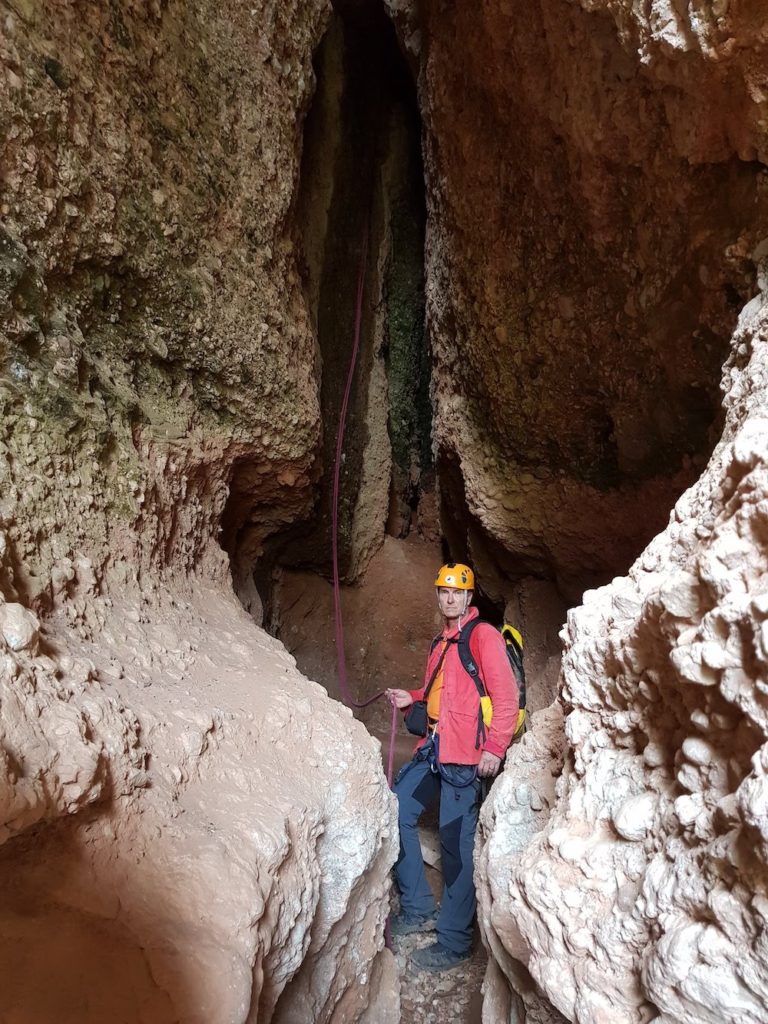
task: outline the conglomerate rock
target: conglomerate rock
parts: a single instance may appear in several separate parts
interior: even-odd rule
[[[391,806],[372,744],[248,621],[233,601],[223,543],[241,583],[266,537],[310,509],[319,443],[318,360],[291,232],[303,116],[312,88],[311,55],[328,20],[329,2],[2,0],[0,111],[5,130],[0,158],[1,440],[0,451],[0,833],[3,880],[0,919],[5,1005],[36,1020],[84,1021],[83,992],[93,1021],[395,1021],[393,959],[382,949],[387,869],[394,855]],[[488,545],[503,574],[553,576],[572,594],[622,568],[662,524],[671,503],[703,468],[718,434],[717,376],[739,308],[752,296],[766,228],[764,24],[756,5],[725,0],[686,8],[661,0],[535,0],[529,4],[390,1],[420,83],[428,206],[426,295],[434,356],[435,438],[446,512],[465,497],[473,522],[454,512],[473,545]],[[488,981],[499,1012],[513,1018],[522,1006],[501,984],[528,950],[531,978],[573,1021],[765,1021],[766,734],[765,707],[765,311],[757,299],[744,313],[726,373],[727,429],[706,470],[627,578],[593,593],[569,620],[562,692],[570,746],[551,822],[522,849],[542,820],[532,789],[512,788],[519,746],[485,813],[480,915],[494,959]],[[542,1009],[533,985],[522,997],[532,1018]],[[44,961],[58,984],[33,987]]]
[[[3,227],[0,242],[3,348],[2,410],[4,422],[3,516],[11,521],[7,531],[30,599],[45,600],[52,564],[84,546],[98,568],[138,548],[142,563],[198,564],[219,522],[228,484],[232,492],[222,539],[234,555],[307,508],[312,496],[309,475],[319,434],[318,380],[314,341],[297,271],[289,218],[300,163],[300,119],[312,86],[311,56],[330,8],[321,0],[308,4],[57,3],[10,0],[2,4],[0,100],[5,137],[1,158]]]
[[[768,718],[766,708],[768,585],[768,303],[762,293],[744,309],[724,373],[725,432],[700,480],[679,499],[666,530],[651,543],[627,576],[586,595],[583,606],[569,613],[561,695],[568,712],[565,729],[569,745],[556,805],[544,832],[528,846],[509,870],[508,890],[496,883],[492,935],[504,945],[506,932],[518,927],[530,951],[529,970],[556,1006],[572,1021],[754,1024],[768,1020],[768,958],[766,954],[768,851]],[[488,845],[503,847],[510,825],[497,815]],[[768,268],[762,263],[761,287],[768,290]]]
[[[478,896],[478,916],[484,941],[489,950],[489,959],[483,986],[483,1024],[504,1024],[521,1021],[531,1024],[556,1024],[564,1019],[542,995],[527,969],[529,950],[508,907],[509,881],[535,834],[544,827],[556,802],[556,783],[562,772],[565,743],[562,708],[557,702],[529,717],[529,731],[509,750],[505,769],[493,787],[481,810],[475,857],[475,878]]]
[[[235,574],[251,565],[264,536],[309,509],[319,433],[318,366],[292,242],[290,216],[299,168],[301,119],[313,86],[311,56],[327,21],[329,3],[135,2],[10,0],[0,3],[0,182],[0,416],[0,959],[4,1015],[34,1021],[241,1024],[246,1021],[396,1021],[397,997],[393,958],[383,947],[390,867],[395,855],[391,803],[374,742],[254,626],[234,599],[226,547]]]

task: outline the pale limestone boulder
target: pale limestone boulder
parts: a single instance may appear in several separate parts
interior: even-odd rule
[[[556,805],[547,824],[496,881],[489,914],[487,891],[481,897],[489,944],[514,988],[518,982],[508,966],[516,928],[530,951],[529,972],[568,1020],[592,1024],[701,1024],[761,1024],[768,1019],[768,958],[763,947],[768,905],[760,894],[768,860],[768,716],[764,694],[767,676],[768,554],[764,521],[768,504],[768,307],[761,294],[743,311],[724,373],[726,422],[723,436],[699,482],[679,499],[666,530],[649,546],[626,577],[585,595],[584,604],[567,617],[562,685],[568,746]],[[518,825],[498,812],[483,849],[483,859],[517,835]]]
[[[82,641],[73,654],[20,666],[6,654],[0,679],[0,844],[0,972],[4,979],[4,1006],[24,1018],[61,1024],[127,1020],[158,1024],[242,1024],[253,1020],[395,1023],[400,1013],[394,959],[384,947],[384,924],[389,911],[390,870],[397,853],[396,806],[382,772],[378,743],[318,686],[302,678],[280,644],[260,632],[233,598],[199,583],[139,613],[136,603],[124,597],[109,610],[102,605],[102,628],[92,641]],[[65,613],[48,622],[46,640],[58,646]],[[47,988],[32,984],[40,961],[47,962]],[[55,1009],[45,1001],[50,990],[58,991]],[[24,835],[32,824],[38,824],[32,844]]]
[[[545,824],[556,802],[556,785],[562,771],[565,743],[562,707],[556,703],[529,716],[529,730],[509,751],[504,771],[494,784],[481,810],[475,853],[475,877],[478,899],[478,919],[483,940],[490,954],[483,984],[483,1024],[517,1024],[526,1020],[556,1024],[564,1019],[542,994],[528,970],[529,948],[514,918],[509,912],[509,885],[525,850]]]

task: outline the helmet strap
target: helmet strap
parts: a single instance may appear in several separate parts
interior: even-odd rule
[[[466,615],[469,603],[469,597],[470,591],[466,590],[464,593],[464,604],[463,609],[458,619],[458,628],[460,632],[462,623],[462,618]]]

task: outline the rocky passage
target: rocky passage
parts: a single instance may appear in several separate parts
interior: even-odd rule
[[[516,750],[485,811],[477,868],[485,939],[493,953],[486,982],[485,1020],[550,1019],[541,991],[569,1021],[765,1021],[764,899],[766,883],[761,790],[765,744],[761,626],[766,553],[760,510],[768,434],[764,423],[765,152],[765,17],[752,4],[711,4],[684,11],[672,5],[543,0],[520,9],[494,2],[475,8],[390,4],[420,76],[429,211],[427,297],[436,362],[436,443],[443,466],[444,527],[456,550],[469,552],[496,596],[508,594],[509,576],[525,567],[553,576],[566,596],[609,578],[639,555],[628,576],[584,595],[568,616],[559,703],[566,717],[564,742],[552,733],[554,719],[534,718],[532,736]],[[686,484],[667,527],[641,552]]]
[[[666,0],[485,0],[481,4],[369,0],[138,2],[0,0],[0,968],[5,1016],[16,1024],[321,1022],[472,1021],[494,1024],[762,1024],[768,1020],[766,775],[768,344],[768,189],[766,131],[768,15],[758,0],[671,3]],[[328,572],[331,462],[362,265],[362,342],[341,476],[340,538],[350,673],[360,695],[418,678],[436,617],[428,598],[434,566],[447,554],[476,565],[483,613],[515,620],[525,634],[533,722],[484,806],[476,851],[480,941],[469,968],[432,986],[407,965],[409,943],[383,948],[397,817],[380,766],[381,711],[358,723],[336,702]]]
[[[433,941],[434,935],[415,937],[408,937],[395,942],[395,952],[401,985],[401,1021],[405,1024],[475,1024],[481,1020],[483,1000],[480,992],[486,965],[486,954],[478,937],[470,959],[457,967],[436,976],[415,969],[410,959],[412,951]]]

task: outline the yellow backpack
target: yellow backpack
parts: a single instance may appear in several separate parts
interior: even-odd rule
[[[506,652],[518,687],[519,699],[518,718],[513,736],[513,740],[522,736],[526,728],[526,682],[523,661],[523,642],[520,631],[505,622],[500,631],[505,643]],[[492,703],[471,653],[469,641],[472,633],[482,620],[474,619],[461,629],[458,639],[458,651],[462,665],[472,678],[477,688],[480,699],[481,721],[478,725],[478,745],[492,719],[493,712]]]

